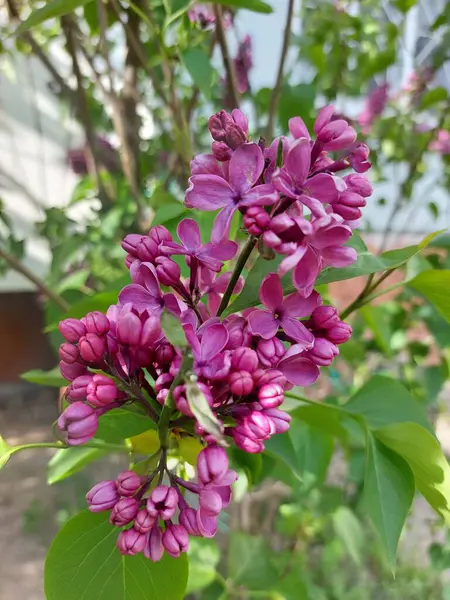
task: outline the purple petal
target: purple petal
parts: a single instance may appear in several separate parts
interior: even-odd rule
[[[234,198],[234,192],[228,183],[221,177],[214,175],[194,175],[189,180],[190,184],[185,197],[185,205],[189,208],[196,208],[204,210],[216,210],[231,203]]]
[[[214,487],[214,491],[218,493],[220,495],[222,503],[222,507],[224,508],[230,504],[232,492],[230,484],[226,486],[216,487]]]
[[[221,301],[221,295],[214,291],[210,291],[208,294],[208,302],[207,306],[209,311],[211,315],[216,315],[220,305]]]
[[[284,317],[281,321],[282,326],[284,330],[287,335],[295,340],[302,348],[306,350],[312,348],[314,343],[314,337],[310,330],[305,327],[301,322],[291,317]]]
[[[139,310],[147,308],[151,310],[161,310],[161,302],[147,291],[146,289],[139,285],[135,284],[130,284],[122,289],[119,295],[119,304],[123,305],[130,303]]]
[[[302,138],[310,139],[310,135],[308,130],[303,120],[299,117],[294,117],[288,120],[288,124],[289,130],[293,137],[297,139]]]
[[[323,174],[318,174],[306,180],[304,191],[306,195],[311,196],[324,202],[331,203],[337,200],[338,195],[337,182],[333,176],[329,174],[321,173]]]
[[[201,246],[200,232],[198,224],[192,219],[183,219],[179,224],[177,228],[177,233],[178,237],[187,249],[193,251],[197,250]]]
[[[353,264],[357,259],[357,253],[355,249],[349,247],[339,246],[331,246],[321,250],[321,254],[325,261],[327,265],[340,268]]]
[[[334,217],[327,215],[327,216],[314,222],[314,232],[310,238],[311,242],[314,247],[322,249],[331,246],[340,245],[346,243],[351,236],[352,233],[350,228],[342,223],[341,223]]]
[[[250,206],[254,205],[261,206],[273,205],[278,201],[279,197],[278,192],[272,184],[262,184],[254,187],[243,196],[239,203],[239,206]]]
[[[217,531],[217,524],[218,518],[209,516],[205,514],[203,510],[200,507],[197,511],[197,525],[202,536],[208,538],[213,538]]]
[[[293,293],[286,298],[283,303],[283,314],[290,317],[305,317],[310,315],[314,309],[322,303],[322,300],[320,296],[317,292],[313,291],[311,295],[306,298],[303,297],[297,293]]]
[[[333,105],[328,105],[320,110],[314,124],[314,131],[317,136],[323,127],[329,123],[333,115],[334,115],[335,109]]]
[[[295,268],[293,275],[293,282],[298,292],[306,298],[312,293],[315,282],[319,274],[322,264],[321,258],[318,253],[309,247]]]
[[[228,487],[238,479],[238,475],[235,471],[230,469],[223,478],[218,481],[217,481],[215,485],[220,488],[225,486]]]
[[[192,350],[195,358],[199,358],[201,353],[201,346],[193,326],[189,324],[184,325],[184,330],[186,339]]]
[[[151,295],[157,298],[161,298],[161,292],[159,283],[157,277],[156,271],[154,267],[151,263],[145,262],[141,264],[139,270],[140,273],[143,278],[145,287]]]
[[[355,142],[357,136],[356,132],[352,127],[348,126],[342,135],[330,142],[325,145],[325,148],[330,151],[340,150],[348,147]]]
[[[218,243],[211,243],[205,244],[199,252],[199,256],[207,256],[220,261],[224,261],[232,259],[235,255],[238,249],[238,244],[232,241],[224,240]]]
[[[245,194],[258,180],[264,168],[264,159],[262,150],[256,143],[246,143],[239,146],[235,151],[229,162],[229,180],[234,191],[241,195]]]
[[[305,243],[297,248],[295,251],[284,259],[282,261],[278,267],[278,273],[281,277],[294,268],[302,259],[308,248],[308,245]]]
[[[163,299],[165,308],[171,313],[178,317],[181,317],[181,313],[180,302],[176,296],[172,293],[164,294]]]
[[[297,198],[297,190],[292,179],[285,169],[279,169],[279,168],[274,171],[272,178],[272,182],[278,191],[290,198]]]
[[[200,352],[202,361],[207,361],[213,358],[223,350],[228,341],[229,334],[225,326],[221,324],[215,324],[210,327],[208,327],[203,335],[201,342],[201,347]]]
[[[215,158],[213,154],[199,154],[191,161],[190,166],[192,175],[205,174],[212,174],[217,176],[222,177],[222,172],[219,164]]]
[[[254,334],[258,335],[264,339],[271,339],[277,333],[278,327],[278,321],[274,317],[272,312],[256,309],[251,312],[248,316],[248,323],[250,331]]]
[[[265,277],[261,285],[259,296],[263,305],[273,312],[280,310],[283,304],[283,290],[279,276],[275,273],[271,273]]]
[[[277,368],[280,369],[288,381],[293,384],[304,387],[311,385],[316,381],[319,375],[319,368],[308,359],[297,355],[286,359],[285,358],[279,363]]]
[[[189,253],[189,251],[183,246],[177,243],[173,242],[165,242],[161,247],[161,251],[170,255],[172,254],[185,255]]]
[[[313,197],[303,194],[297,198],[302,204],[309,208],[313,215],[320,217],[325,216],[326,212],[322,202]]]
[[[214,291],[218,293],[224,293],[231,279],[233,273],[231,271],[225,272],[219,275],[214,281],[211,286]],[[235,286],[235,293],[238,293],[242,287],[242,278],[238,282],[240,289]]]
[[[231,114],[235,122],[244,132],[244,133],[248,134],[248,120],[246,116],[243,112],[238,109],[233,109],[235,110],[232,110]]]
[[[309,140],[306,138],[300,138],[292,144],[286,157],[284,166],[296,184],[300,187],[304,184],[310,168],[311,158],[311,148]]]
[[[220,243],[224,237],[228,236],[232,218],[234,213],[237,209],[237,205],[232,202],[229,205],[224,207],[219,213],[216,217],[213,227],[211,237],[212,241],[216,243]]]

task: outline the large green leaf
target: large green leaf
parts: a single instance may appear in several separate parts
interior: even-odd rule
[[[265,542],[262,538],[254,536],[241,532],[233,532],[230,537],[229,552],[229,576],[235,586],[242,585],[249,589],[262,590],[266,589],[271,586],[277,577],[277,573],[270,560],[269,554]]]
[[[316,97],[316,90],[315,86],[311,84],[302,83],[294,86],[286,84],[282,86],[280,101],[278,107],[278,119],[280,127],[284,130],[287,130],[289,119],[294,116],[301,115],[307,127],[311,127],[313,123],[311,114],[313,109]]]
[[[211,97],[211,88],[213,84],[214,76],[215,72],[211,65],[210,59],[207,53],[202,49],[197,47],[186,50],[182,55],[182,59],[194,83],[207,99]]]
[[[364,534],[360,522],[352,511],[347,506],[340,506],[333,515],[333,524],[337,535],[340,539],[344,546],[356,565],[361,565],[362,556],[365,540]]]
[[[394,452],[390,450],[369,433],[368,438],[364,488],[365,506],[370,517],[379,535],[387,554],[391,568],[394,571],[398,543],[401,532],[413,499],[415,490],[414,476],[407,462]]]
[[[99,420],[99,426],[96,434],[96,438],[112,443],[120,442],[125,439],[133,437],[155,428],[155,423],[148,416],[125,409],[119,408],[110,411],[103,415]]]
[[[76,447],[59,450],[50,460],[47,467],[47,481],[49,485],[56,483],[63,480],[81,470],[90,463],[103,457],[108,454],[108,451],[98,448]]]
[[[41,8],[33,10],[28,17],[16,30],[16,35],[18,35],[33,28],[50,19],[58,18],[73,12],[77,8],[86,5],[93,0],[54,0],[45,3]]]
[[[68,381],[64,379],[60,373],[59,367],[56,367],[48,371],[39,370],[39,369],[28,371],[22,374],[21,373],[21,378],[29,382],[34,383],[41,385],[60,388],[68,385]]]
[[[382,306],[374,306],[369,304],[363,307],[358,311],[363,319],[372,332],[375,340],[380,349],[388,356],[392,356],[392,351],[390,345],[391,333],[389,316],[386,311]]]
[[[55,538],[48,553],[45,565],[45,591],[47,600],[180,600],[184,598],[188,575],[188,562],[185,554],[175,560],[166,554],[160,562],[155,563],[147,559],[141,554],[134,556],[121,556],[115,545],[119,530],[109,523],[108,515],[103,513],[97,514],[84,511],[73,518],[64,525]]]
[[[247,9],[254,12],[269,14],[273,12],[272,7],[267,3],[260,0],[212,0],[212,4],[217,4],[243,9]]]
[[[408,463],[414,474],[417,487],[433,508],[450,524],[450,468],[447,461],[437,440],[432,434],[416,423],[398,423],[380,429],[375,432],[376,437],[384,444],[404,458]]]
[[[285,433],[276,435],[272,437],[264,443],[266,451],[269,455],[282,460],[289,468],[297,479],[301,479],[299,467],[299,462],[297,454],[291,439],[289,431]]]
[[[220,559],[220,551],[217,544],[214,540],[201,538],[192,538],[191,536],[188,554],[189,560],[189,575],[186,593],[191,593],[202,589],[208,586],[215,580],[216,574],[216,567]]]
[[[299,407],[290,412],[291,416],[310,425],[327,434],[345,440],[348,434],[343,422],[348,417],[342,409],[338,407],[324,403],[318,403]]]
[[[152,226],[160,225],[165,223],[175,218],[181,218],[182,215],[187,214],[186,208],[184,207],[183,203],[179,202],[171,202],[171,203],[163,205],[156,210],[152,223]]]
[[[318,485],[325,480],[328,469],[333,453],[334,441],[332,436],[323,432],[319,429],[295,419],[291,422],[289,433],[297,455],[300,472],[305,483]]]
[[[432,269],[421,273],[409,282],[408,285],[418,291],[435,306],[438,311],[447,322],[450,322],[450,302],[449,298],[450,280],[450,270],[436,270]]]
[[[83,299],[73,304],[65,316],[65,318],[71,317],[76,318],[80,318],[85,316],[87,312],[95,311],[106,312],[110,306],[117,303],[117,291],[111,292],[102,292]]]

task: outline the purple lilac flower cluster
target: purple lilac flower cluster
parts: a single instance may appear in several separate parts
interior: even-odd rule
[[[208,123],[213,140],[212,153],[194,157],[185,205],[202,210],[219,210],[209,242],[203,243],[197,223],[188,217],[179,223],[176,241],[164,226],[153,227],[147,235],[129,234],[122,243],[132,282],[120,291],[118,302],[104,313],[90,313],[81,319],[67,319],[58,326],[66,341],[60,348],[60,372],[71,382],[66,394],[69,405],[57,422],[69,445],[86,443],[95,435],[101,414],[125,404],[137,403],[153,417],[162,440],[158,467],[144,476],[131,472],[122,473],[116,481],[100,482],[87,496],[92,511],[111,510],[111,523],[123,528],[117,546],[125,555],[141,551],[153,560],[160,558],[164,549],[174,557],[188,548],[188,535],[214,536],[220,511],[229,503],[235,474],[230,468],[224,446],[227,438],[247,453],[263,452],[266,439],[289,430],[290,415],[281,409],[286,391],[295,386],[309,386],[318,379],[320,367],[330,365],[339,352],[338,345],[348,340],[352,331],[332,306],[325,305],[313,286],[322,270],[328,266],[343,267],[356,260],[355,250],[346,246],[372,188],[363,173],[370,167],[367,146],[355,144],[356,134],[344,119],[333,119],[334,109],[330,106],[321,110],[314,125],[314,140],[299,116],[289,122],[290,137],[278,137],[269,146],[249,140],[247,120],[241,111],[216,113]],[[262,280],[259,297],[262,308],[250,306],[238,313],[222,316],[232,295],[243,289],[242,269],[256,247],[280,255],[279,265]],[[197,462],[197,481],[186,481],[167,467],[166,458],[171,449],[161,432],[163,420],[168,431],[185,428],[183,435],[197,436],[204,445]],[[236,256],[239,246],[228,238],[231,219],[238,210],[243,216],[242,224],[249,236],[233,271],[224,270],[224,264]],[[162,313],[170,313],[184,333],[187,346],[175,347],[165,336],[161,326]],[[197,421],[190,391],[193,385],[217,426],[211,427]],[[175,257],[185,257],[190,277],[184,279]],[[293,292],[285,295],[286,276],[292,272]],[[187,504],[184,491],[192,493],[194,507]],[[355,172],[339,177],[336,173],[352,168]],[[157,475],[157,488],[151,485]]]

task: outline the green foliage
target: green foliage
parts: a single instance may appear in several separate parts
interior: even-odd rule
[[[161,327],[165,336],[174,346],[184,348],[187,344],[186,336],[182,327],[179,320],[173,315],[166,310],[165,310],[161,317]]]
[[[450,305],[448,297],[448,291],[450,284],[450,270],[429,270],[421,273],[408,283],[408,285],[418,291],[435,306],[438,311],[447,322],[450,322]]]
[[[216,571],[220,558],[220,551],[215,541],[203,538],[191,538],[188,554],[189,560],[189,575],[186,592],[189,593],[203,589],[213,583],[216,578]]]
[[[154,563],[146,559],[141,555],[123,557],[114,545],[119,530],[111,525],[107,515],[84,511],[65,524],[54,540],[47,556],[45,567],[45,591],[47,600],[78,600],[82,597],[86,600],[121,600],[128,598],[147,600],[149,593],[154,600],[182,600],[186,589],[188,574],[188,563],[185,554],[177,560],[165,555],[160,562]]]
[[[245,9],[252,11],[266,14],[270,14],[273,10],[271,6],[267,3],[260,0],[212,0],[212,4],[219,4],[228,6],[236,8]]]
[[[215,72],[210,63],[210,59],[207,53],[200,48],[192,48],[183,53],[183,61],[195,85],[199,88],[206,98],[211,98],[211,88],[213,84]]]
[[[233,585],[238,586],[242,585],[250,589],[259,590],[263,590],[271,587],[277,575],[276,571],[271,562],[269,553],[265,542],[262,538],[251,536],[242,532],[232,532],[230,536],[229,565],[229,574]]]
[[[40,8],[33,10],[29,16],[16,30],[16,35],[21,34],[37,26],[50,19],[55,19],[74,12],[77,8],[86,5],[93,0],[51,0],[50,2],[46,2],[45,5]]]
[[[155,428],[155,423],[148,417],[142,413],[134,412],[130,409],[122,408],[116,408],[109,411],[99,419],[99,426],[96,434],[96,438],[113,443],[120,442],[125,439],[133,437],[149,430]]]
[[[60,388],[68,385],[68,382],[61,376],[60,371],[58,366],[49,371],[38,370],[32,370],[21,374],[21,378],[31,383],[47,386]]]
[[[57,483],[71,476],[85,468],[89,464],[107,455],[108,451],[98,448],[73,447],[71,448],[58,450],[49,462],[47,468],[47,481],[49,485]]]

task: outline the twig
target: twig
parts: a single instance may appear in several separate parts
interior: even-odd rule
[[[230,56],[227,42],[223,25],[223,14],[221,5],[214,4],[214,11],[216,19],[216,34],[221,50],[224,66],[226,72],[229,91],[235,109],[239,107],[239,94],[237,86],[236,74],[233,63]]]
[[[280,96],[283,79],[284,69],[288,52],[291,35],[293,15],[295,0],[289,0],[286,22],[282,47],[276,81],[270,100],[268,120],[266,135],[269,140],[272,138],[273,134],[275,118]]]
[[[34,272],[29,269],[20,260],[0,247],[0,257],[4,259],[10,266],[14,270],[21,274],[35,285],[41,293],[48,297],[51,300],[65,312],[69,310],[70,306],[62,297],[46,285],[44,281],[37,276]]]
[[[372,285],[366,285],[364,289],[352,303],[340,314],[340,318],[344,319],[356,310],[367,304],[376,297],[382,294],[373,295],[374,290],[378,288],[378,286],[394,272],[397,268],[387,269]],[[382,293],[386,293],[393,288],[387,288]],[[372,274],[372,281],[374,276]]]

